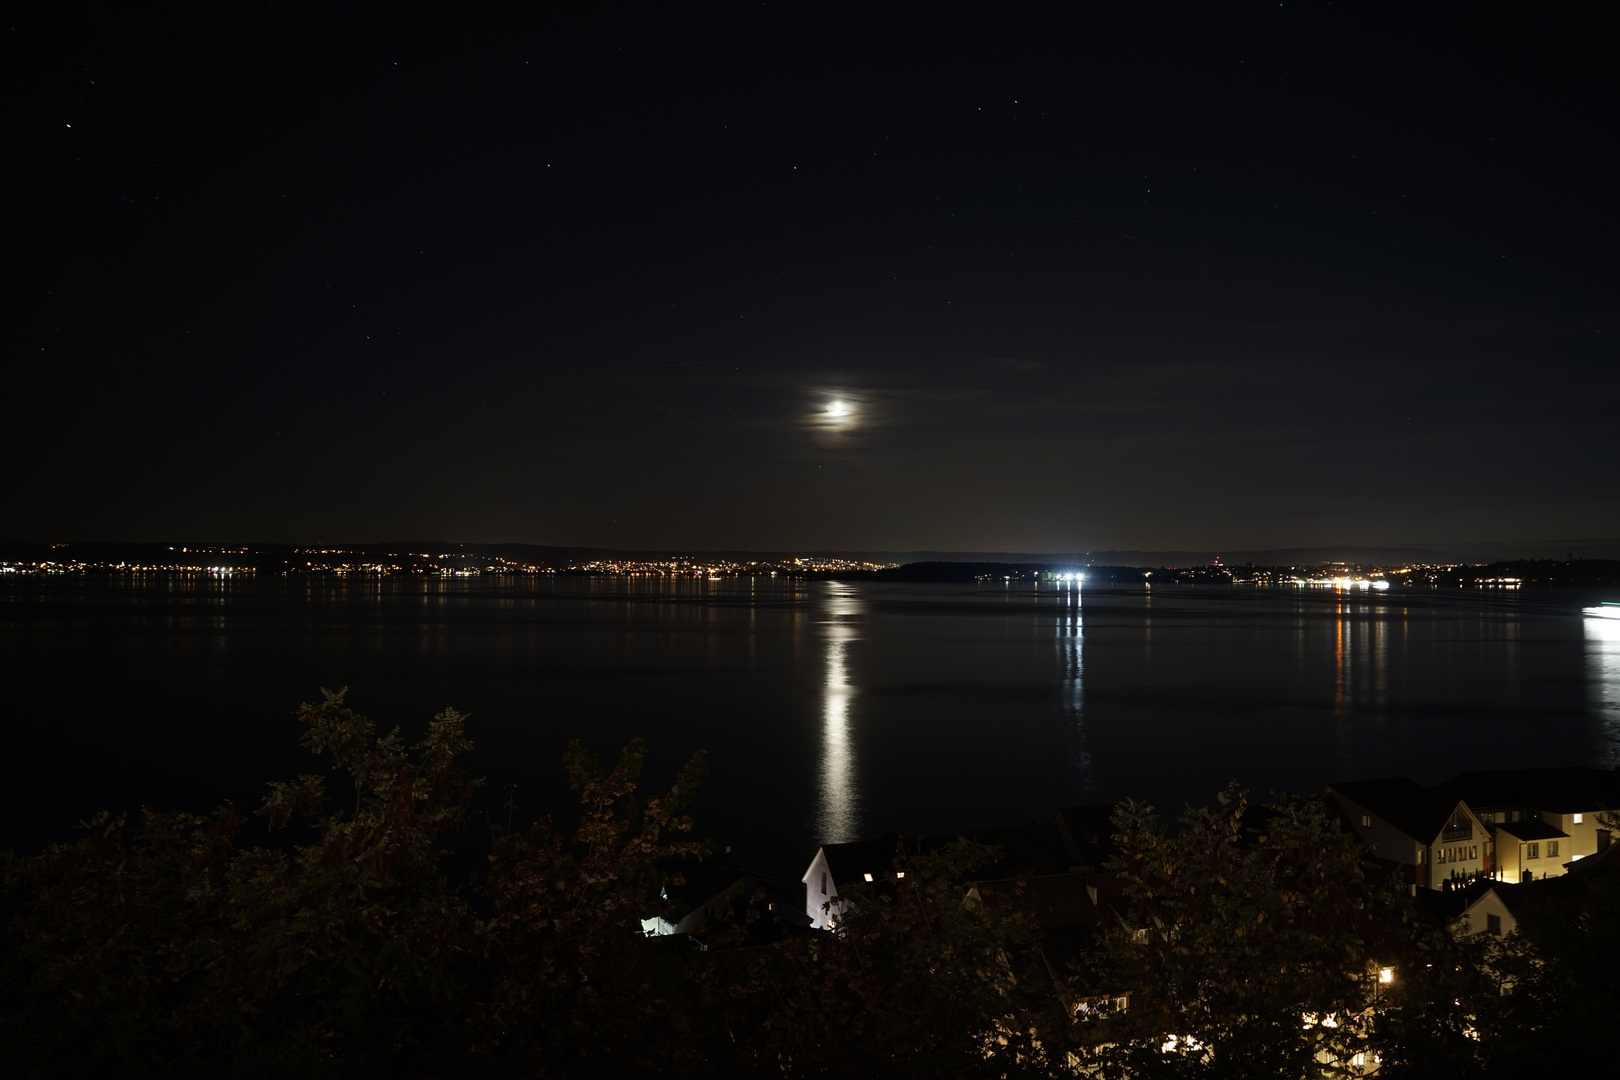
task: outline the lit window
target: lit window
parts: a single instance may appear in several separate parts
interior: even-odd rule
[[[1379,972],[1379,979],[1380,983],[1387,984],[1392,983],[1394,970],[1392,967],[1382,967]]]
[[[1363,814],[1360,819],[1362,828],[1370,827],[1371,823],[1370,815]]]
[[[905,877],[905,871],[898,871],[896,875],[897,880]]]
[[[1489,824],[1495,822],[1495,813],[1482,813],[1481,818],[1482,822]]]
[[[1573,824],[1582,824],[1583,820],[1583,816],[1582,813],[1574,813],[1572,817]]]
[[[865,881],[869,883],[873,881],[873,875],[870,873],[865,873],[863,876]]]
[[[1550,858],[1559,856],[1559,842],[1555,840],[1550,840],[1547,844],[1547,856]]]
[[[1540,857],[1539,852],[1539,842],[1531,842],[1527,844],[1527,853],[1526,857],[1529,859],[1536,859]]]

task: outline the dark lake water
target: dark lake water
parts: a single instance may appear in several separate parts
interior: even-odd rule
[[[652,779],[667,779],[688,751],[707,749],[713,772],[696,810],[701,830],[763,868],[798,873],[820,840],[1047,820],[1058,806],[1135,795],[1174,809],[1237,778],[1253,789],[1319,790],[1328,781],[1402,773],[1432,783],[1463,770],[1523,765],[1620,763],[1620,623],[1582,617],[1593,596],[1547,591],[1341,593],[1329,590],[1115,589],[562,577],[396,578],[16,577],[0,580],[0,669],[6,690],[0,845],[30,850],[101,807],[256,805],[266,781],[309,770],[291,710],[326,687],[348,686],[353,707],[412,736],[445,705],[472,713],[473,770],[491,779],[482,801],[498,807],[514,782],[522,814],[564,809],[559,756],[571,737],[608,756],[634,734],[653,745]]]

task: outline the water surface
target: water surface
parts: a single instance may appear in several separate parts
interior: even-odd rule
[[[256,804],[266,781],[309,769],[290,710],[325,686],[349,685],[351,704],[383,724],[414,733],[447,704],[472,714],[473,769],[491,779],[481,804],[496,809],[513,783],[522,813],[560,809],[558,757],[571,737],[608,756],[635,734],[652,743],[654,779],[667,779],[684,753],[707,748],[714,770],[697,809],[704,831],[779,872],[799,867],[819,840],[1046,820],[1058,806],[1135,795],[1175,808],[1236,778],[1255,789],[1316,790],[1331,780],[1402,773],[1430,783],[1467,769],[1546,764],[1620,765],[1620,624],[1581,617],[1589,595],[1463,591],[1372,594],[1290,589],[1113,589],[633,578],[226,578],[179,576],[10,578],[0,583],[0,671],[7,687],[0,843],[31,848],[102,806]]]

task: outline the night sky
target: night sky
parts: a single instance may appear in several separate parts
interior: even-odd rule
[[[1581,8],[1331,4],[1080,5],[1061,19],[1038,7],[564,4],[481,20],[448,7],[363,10],[272,6],[70,5],[8,26],[1,539],[462,540],[657,548],[1070,551],[1620,537],[1616,272],[1617,124],[1611,43]]]

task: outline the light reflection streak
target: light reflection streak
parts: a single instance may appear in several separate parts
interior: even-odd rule
[[[1084,701],[1084,645],[1082,592],[1078,582],[1064,584],[1061,594],[1063,610],[1057,622],[1056,641],[1062,672],[1060,683],[1062,707],[1069,722],[1073,743],[1073,762],[1079,774],[1080,786],[1087,798],[1096,798],[1100,790],[1096,782],[1095,765],[1085,718]]]
[[[850,673],[850,646],[859,639],[858,627],[865,610],[857,587],[841,582],[829,582],[823,597],[824,608],[820,622],[825,653],[824,669],[820,803],[815,830],[822,843],[846,843],[859,838],[859,794],[856,782],[856,761],[851,736],[851,706],[855,692]]]
[[[1386,714],[1392,629],[1388,624],[1393,615],[1380,606],[1360,600],[1341,599],[1331,607],[1332,685],[1329,712],[1333,719],[1335,751],[1339,769],[1347,774],[1357,767],[1356,743],[1371,739],[1380,754],[1387,750]],[[1403,647],[1405,642],[1405,611],[1399,633]]]
[[[1620,620],[1588,614],[1584,619],[1588,689],[1590,704],[1597,723],[1598,764],[1606,769],[1620,766]]]

